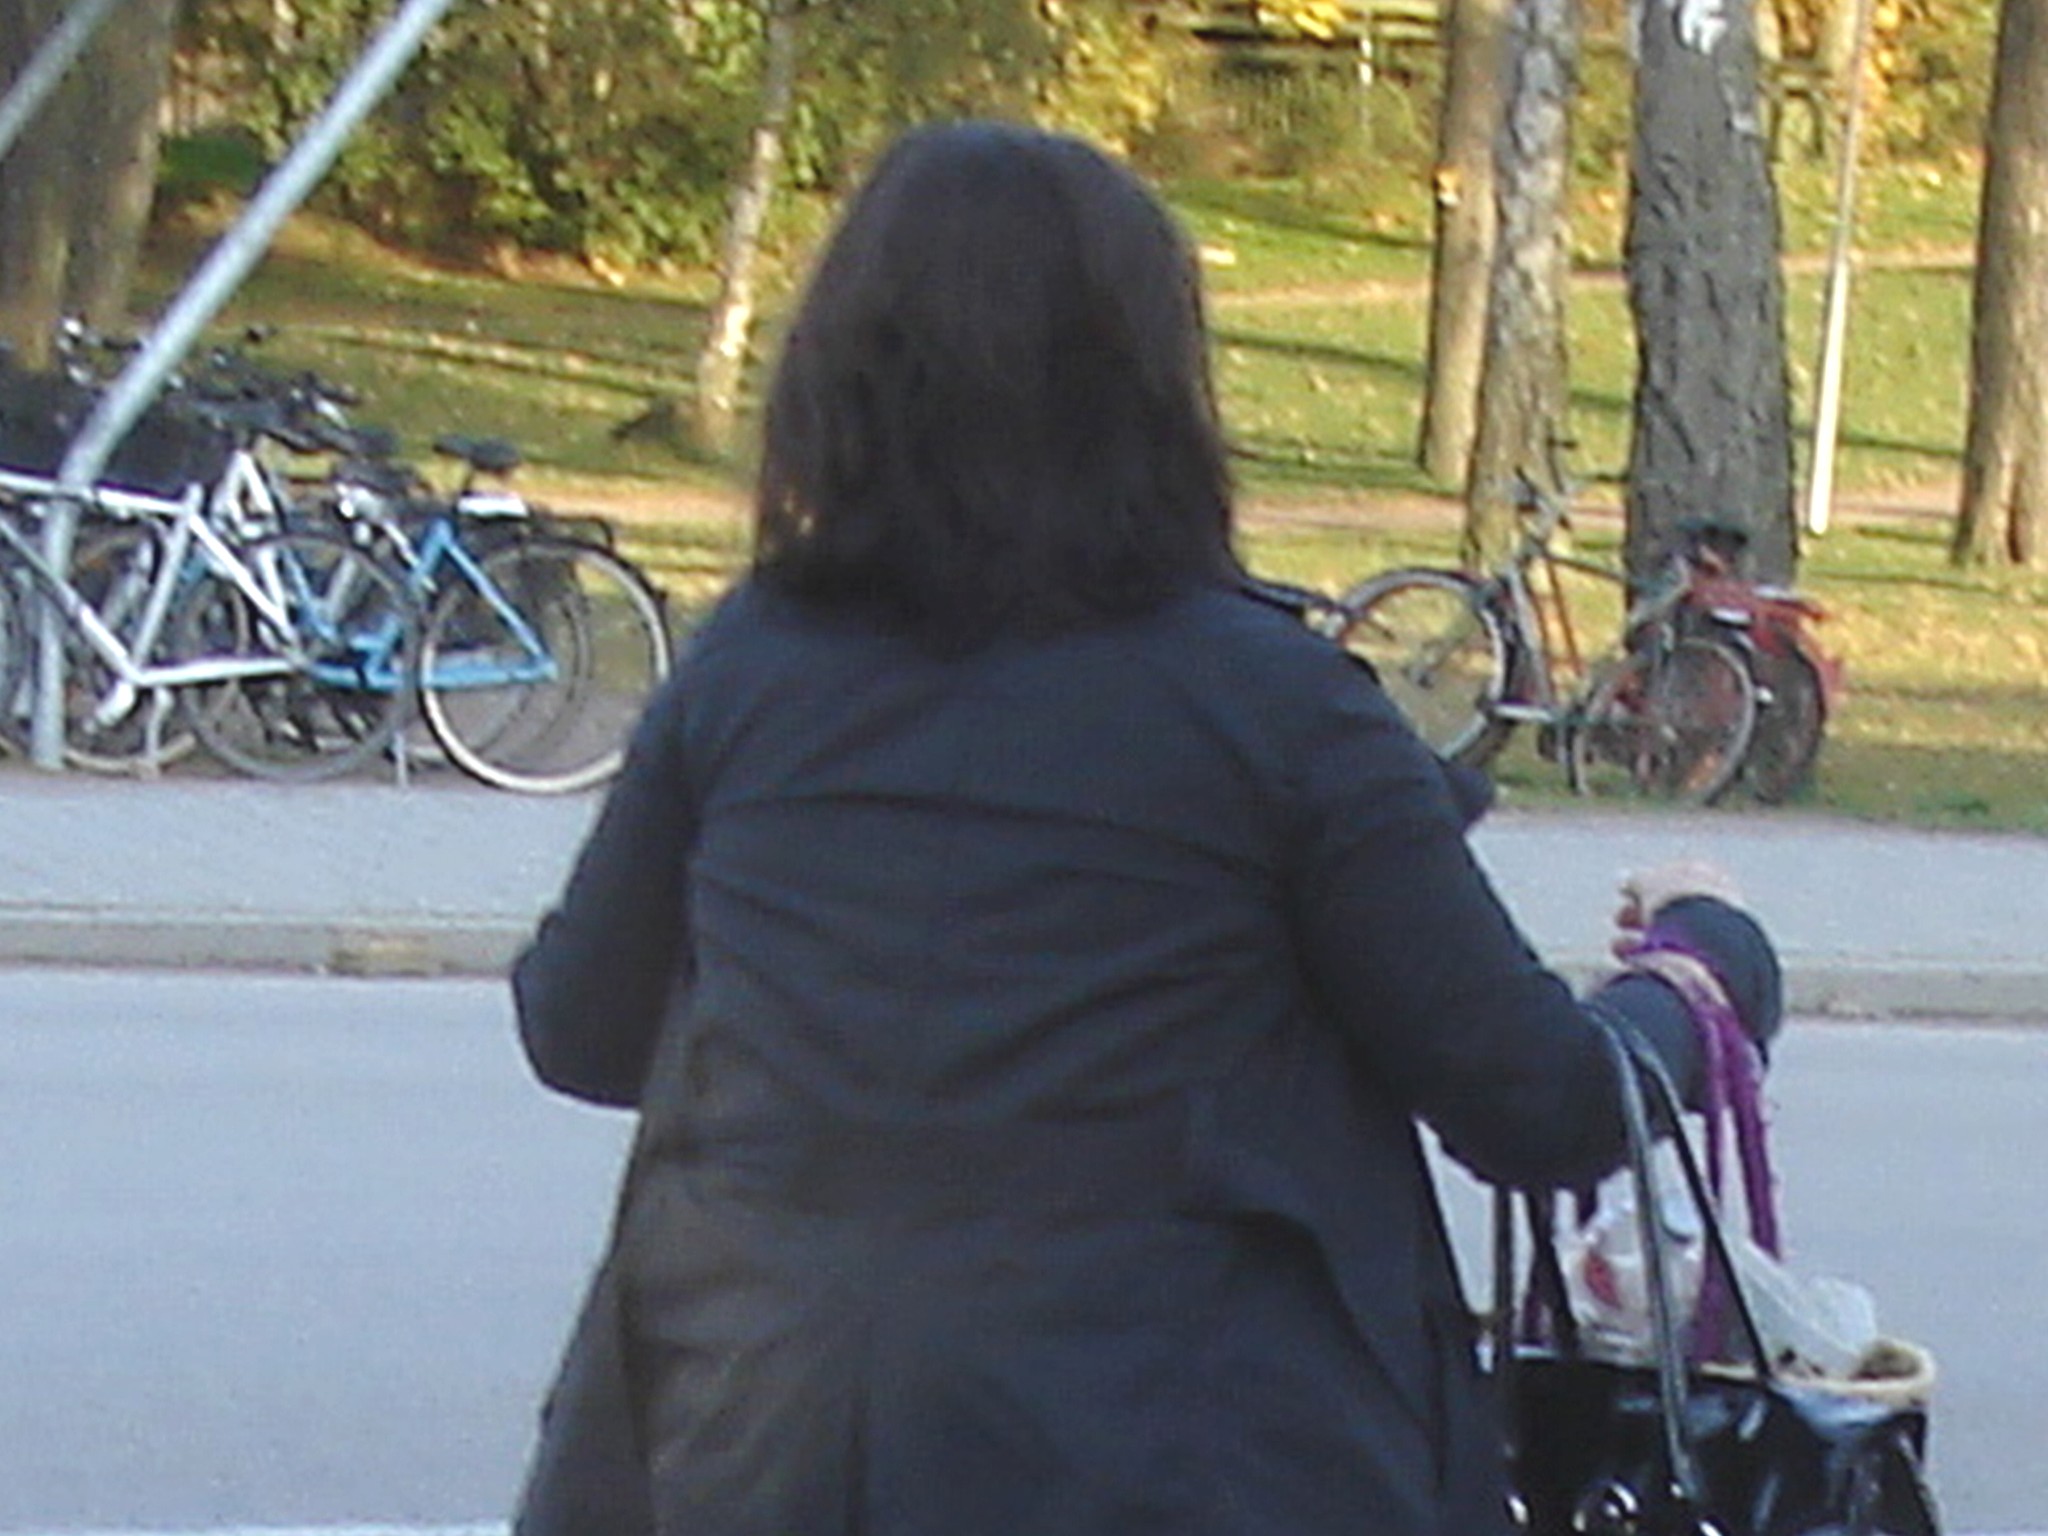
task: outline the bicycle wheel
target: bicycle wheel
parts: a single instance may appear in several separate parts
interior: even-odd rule
[[[1822,680],[1813,662],[1795,649],[1773,652],[1759,649],[1753,663],[1760,692],[1758,719],[1742,774],[1745,785],[1759,800],[1776,805],[1794,796],[1810,782],[1825,731],[1826,701]]]
[[[166,690],[149,690],[136,695],[122,713],[102,719],[99,708],[117,679],[100,654],[74,629],[66,628],[64,751],[66,762],[83,770],[112,774],[131,773],[176,763],[194,752],[197,740]],[[69,573],[71,584],[100,619],[140,661],[155,647],[141,631],[147,608],[160,578],[165,555],[164,540],[154,525],[122,521],[82,529],[73,550]],[[157,737],[154,755],[149,751],[151,734]]]
[[[726,567],[691,566],[680,569],[665,568],[662,572],[662,590],[672,649],[678,656],[689,647],[698,631],[721,603],[733,584],[734,572]]]
[[[188,718],[200,742],[223,763],[255,777],[307,782],[346,774],[385,753],[410,707],[419,634],[417,610],[401,579],[373,556],[346,539],[309,530],[267,536],[244,547],[240,557],[282,621],[226,577],[212,573],[185,598],[175,629],[181,659],[243,673],[193,683],[182,692]]]
[[[8,570],[0,567],[0,750],[19,752],[26,751],[31,700],[27,682],[30,644],[27,600],[23,590]]]
[[[1573,788],[1581,794],[1631,792],[1703,805],[1719,798],[1740,773],[1756,723],[1756,692],[1744,661],[1725,644],[1688,638],[1667,650],[1637,650],[1625,656],[1595,684],[1582,713],[1568,731],[1568,767]]]
[[[1338,600],[1347,616],[1338,637],[1347,650],[1371,664],[1387,693],[1422,738],[1440,754],[1475,767],[1484,766],[1500,750],[1513,726],[1492,711],[1509,690],[1511,651],[1499,618],[1484,601],[1480,584],[1456,572],[1414,569],[1391,572],[1356,586]]]
[[[447,588],[428,617],[421,655],[421,707],[435,739],[456,764],[486,784],[530,793],[562,793],[588,788],[611,778],[621,763],[629,734],[653,689],[670,668],[671,650],[660,596],[631,563],[596,544],[539,533],[492,549],[479,561],[483,579]]]

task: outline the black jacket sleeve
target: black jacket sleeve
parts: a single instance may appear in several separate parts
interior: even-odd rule
[[[697,827],[678,737],[677,692],[672,685],[656,695],[638,728],[622,768],[574,865],[562,897],[513,966],[512,984],[522,1045],[537,1076],[550,1087],[584,1101],[613,1106],[636,1106],[671,991],[688,977],[687,863]]]
[[[1435,1130],[1448,1151],[1487,1180],[1522,1186],[1580,1186],[1608,1172],[1622,1156],[1624,1140],[1613,1064],[1586,1009],[1534,955],[1465,844],[1462,814],[1436,761],[1369,683],[1338,699],[1304,753],[1302,800],[1306,814],[1295,879],[1295,922],[1307,975],[1323,1012],[1352,1040],[1366,1069]],[[1698,1079],[1699,1049],[1681,1005],[1666,986],[1631,977],[1602,991],[1602,1012],[1638,1032],[1657,1050],[1684,1091]]]

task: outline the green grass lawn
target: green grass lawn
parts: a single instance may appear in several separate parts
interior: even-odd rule
[[[1883,247],[1855,276],[1837,484],[1845,505],[1834,532],[1806,549],[1801,580],[1833,613],[1822,635],[1845,658],[1850,682],[1808,809],[1925,824],[2048,831],[2048,575],[1956,573],[1946,564],[1943,508],[1873,518],[1851,508],[1957,480],[1964,422],[1974,178],[1963,171],[1883,167],[1867,174],[1863,225]],[[548,499],[607,507],[664,581],[697,597],[744,558],[743,467],[693,460],[658,442],[614,440],[611,430],[660,396],[684,396],[711,287],[705,273],[613,286],[566,268],[514,279],[407,262],[344,230],[300,220],[222,317],[222,330],[260,321],[280,328],[267,347],[281,364],[314,367],[363,391],[362,418],[394,425],[417,456],[437,432],[497,433],[519,440],[530,458],[529,485]],[[1217,375],[1246,511],[1245,553],[1257,569],[1332,590],[1392,564],[1452,557],[1456,515],[1414,465],[1429,264],[1423,198],[1399,195],[1364,213],[1314,208],[1289,187],[1200,182],[1170,190],[1202,253],[1211,293]],[[1600,490],[1625,464],[1633,357],[1610,198],[1574,229],[1585,263],[1570,304],[1578,471]],[[1828,198],[1823,166],[1788,164],[1782,190],[1789,244],[1788,337],[1800,434],[1811,394]],[[1535,803],[1560,794],[1562,773],[1523,747],[1509,752],[1501,769],[1509,799]],[[149,272],[152,302],[172,290],[202,250],[203,228],[161,242]],[[770,352],[798,257],[784,254],[770,283],[761,351]]]

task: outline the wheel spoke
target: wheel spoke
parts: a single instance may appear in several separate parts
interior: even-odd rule
[[[566,792],[600,783],[618,770],[628,736],[648,696],[670,666],[670,649],[659,598],[633,566],[607,549],[543,533],[496,548],[482,559],[483,583],[452,586],[429,618],[422,654],[422,711],[449,758],[486,783],[529,792]]]
[[[1476,765],[1488,760],[1498,749],[1509,727],[1491,711],[1507,689],[1508,648],[1497,622],[1480,600],[1477,587],[1455,573],[1418,570],[1393,573],[1362,585],[1343,600],[1348,616],[1340,637],[1347,650],[1372,666],[1385,690],[1420,736],[1439,752]]]
[[[196,684],[186,690],[187,715],[196,734],[212,754],[240,771],[266,778],[309,780],[342,775],[384,755],[410,707],[418,628],[415,609],[400,579],[347,539],[303,531],[272,536],[248,546],[244,559],[258,586],[279,610],[273,615],[224,577],[209,576],[183,607],[176,631],[182,657],[190,663],[275,660],[277,670]]]

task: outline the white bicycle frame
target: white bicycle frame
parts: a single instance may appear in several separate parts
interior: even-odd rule
[[[276,572],[254,569],[211,524],[206,513],[207,489],[195,484],[178,501],[107,489],[96,490],[82,503],[115,518],[152,520],[168,525],[161,558],[132,643],[115,633],[73,584],[47,561],[35,541],[0,517],[0,541],[30,575],[39,596],[50,602],[109,668],[116,679],[93,708],[92,724],[104,727],[128,715],[144,692],[160,695],[151,730],[160,722],[173,690],[187,685],[290,674],[305,661],[296,627],[277,587]],[[227,581],[247,599],[280,643],[276,655],[200,657],[173,663],[151,662],[186,562],[196,549],[211,574]],[[67,500],[52,481],[0,469],[0,490],[37,511]]]

